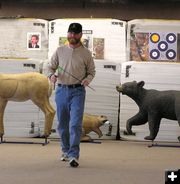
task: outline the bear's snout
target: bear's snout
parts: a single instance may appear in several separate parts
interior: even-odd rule
[[[118,92],[122,92],[122,86],[121,85],[117,85],[116,88],[116,89]]]

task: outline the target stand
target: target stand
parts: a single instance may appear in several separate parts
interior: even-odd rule
[[[44,142],[40,142],[26,141],[7,141],[3,139],[3,136],[1,136],[0,139],[0,144],[39,144],[43,146],[47,145],[48,144],[49,144],[48,138],[46,137],[44,138]]]
[[[180,142],[178,146],[178,144],[176,145],[177,144],[172,145],[174,144],[171,144],[167,143],[169,144],[165,143],[155,143],[152,141],[153,142],[149,145],[148,146],[149,148],[154,147],[167,147],[176,148],[180,148]]]

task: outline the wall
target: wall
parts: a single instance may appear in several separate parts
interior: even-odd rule
[[[113,4],[112,3],[106,4],[99,3],[99,4],[92,3],[88,3],[84,4],[75,1],[71,3],[43,3],[23,3],[12,1],[2,1],[0,5],[0,15],[1,17],[21,15],[25,17],[39,18],[46,19],[50,20],[60,18],[91,18],[89,17],[96,18],[114,18],[122,20],[128,20],[145,18],[149,18],[154,19],[154,18],[163,19],[180,19],[180,13],[179,15],[180,6],[180,2],[174,2],[174,3],[162,1],[156,2],[158,1],[146,2],[144,5],[143,1],[138,1],[138,3]]]

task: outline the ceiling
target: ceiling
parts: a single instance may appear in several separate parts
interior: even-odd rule
[[[94,4],[92,3],[98,4],[96,3],[101,4],[136,4],[140,3],[140,4],[144,3],[142,4],[163,3],[175,3],[180,2],[180,0],[0,0],[0,2],[12,2],[16,3],[14,2],[21,3],[42,3],[40,4],[47,3],[74,3],[72,4],[81,3],[85,3],[90,4],[88,3]]]

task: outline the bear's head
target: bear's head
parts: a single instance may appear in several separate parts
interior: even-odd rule
[[[122,93],[123,94],[124,94],[131,97],[139,96],[140,91],[142,91],[142,89],[145,83],[144,81],[137,82],[135,81],[131,81],[133,82],[128,82],[124,83],[121,85],[117,85],[116,88],[117,91]]]

